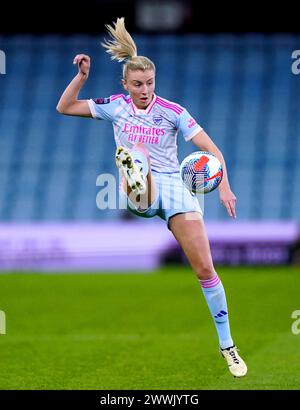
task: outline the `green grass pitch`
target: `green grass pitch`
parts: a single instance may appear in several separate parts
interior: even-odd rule
[[[220,357],[215,329],[199,285],[192,271],[185,267],[169,267],[154,273],[138,274],[27,274],[18,273],[0,275],[0,309],[6,313],[6,335],[0,335],[0,389],[197,389],[298,389],[300,385],[300,336],[292,333],[292,311],[300,309],[300,267],[217,268],[226,290],[232,334],[249,369],[246,377],[239,379],[233,378],[227,369],[225,361]]]

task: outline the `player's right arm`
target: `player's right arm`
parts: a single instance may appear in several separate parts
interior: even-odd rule
[[[81,89],[88,77],[90,69],[90,57],[84,54],[80,54],[75,56],[73,63],[78,65],[78,73],[67,87],[63,93],[58,103],[56,108],[59,113],[73,116],[92,117],[92,116],[87,100],[78,100],[78,96]]]

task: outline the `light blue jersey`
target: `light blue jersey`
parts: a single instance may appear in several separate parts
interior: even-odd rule
[[[152,170],[159,172],[175,172],[179,170],[179,165],[177,151],[177,135],[180,130],[186,142],[190,140],[203,129],[200,126],[191,116],[186,109],[174,103],[155,95],[151,103],[146,110],[140,110],[134,105],[130,96],[126,96],[122,94],[118,94],[105,98],[92,99],[88,100],[89,107],[93,118],[111,121],[113,125],[116,145],[126,147],[131,149],[135,143],[139,142],[144,143],[150,154],[151,166]]]

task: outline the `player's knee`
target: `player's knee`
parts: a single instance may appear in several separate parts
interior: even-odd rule
[[[148,149],[147,148],[143,143],[138,142],[136,143],[135,143],[132,149],[132,150],[136,150],[140,151],[145,155],[148,160],[148,162],[150,158]]]
[[[146,149],[145,144],[141,142],[137,142],[133,145],[133,149],[138,148]]]

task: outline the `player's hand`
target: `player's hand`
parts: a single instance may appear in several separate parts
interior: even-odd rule
[[[77,64],[79,73],[83,74],[83,75],[87,76],[89,75],[90,67],[90,58],[88,55],[80,54],[79,54],[74,57],[73,62],[74,65]]]
[[[228,213],[230,217],[236,218],[236,203],[237,199],[236,197],[230,189],[230,188],[225,187],[227,188],[220,189],[220,200],[222,205],[226,208]]]

